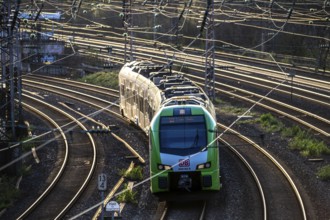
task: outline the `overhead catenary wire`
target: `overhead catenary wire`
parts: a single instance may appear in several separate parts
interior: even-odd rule
[[[183,52],[189,48],[198,40],[200,36],[198,35],[199,36],[195,36],[191,37],[194,39],[185,47],[187,48],[182,51]],[[238,45],[230,44],[233,45],[235,47],[243,49],[245,51],[249,51],[260,52],[253,50],[259,45],[250,48],[242,47]],[[270,91],[265,95],[265,97],[269,95],[274,89],[283,84],[287,79],[285,77],[285,79]],[[243,114],[244,116],[247,112],[252,110],[256,104],[253,105]],[[275,58],[268,53],[263,53],[267,55],[268,55],[272,58],[275,63],[277,63]],[[149,180],[149,178],[142,181],[136,186],[138,186],[144,183]],[[249,27],[254,28],[261,28],[263,27],[254,26],[252,25]],[[284,72],[280,65],[278,65],[279,69],[283,72]],[[283,28],[278,32],[284,33]],[[72,56],[76,53],[75,52],[73,48],[73,54],[69,55]],[[237,123],[238,120],[237,120],[233,122],[232,125],[236,123]],[[100,23],[96,22],[94,24],[100,25]],[[292,16],[292,13],[290,13],[289,18]],[[299,34],[293,33],[294,35],[298,35]],[[327,1],[324,1],[324,3],[325,5]],[[91,208],[94,207],[96,206],[91,206]],[[237,24],[240,25],[244,25],[242,24]],[[227,42],[222,42],[225,43],[229,43]],[[172,56],[175,57],[175,54]],[[326,39],[324,40],[328,40],[330,39]],[[264,43],[266,42],[262,42],[260,43]],[[67,56],[65,59],[68,58]],[[98,206],[99,204],[95,205]],[[289,20],[288,18],[287,20]],[[307,35],[306,37],[308,37]],[[323,37],[322,39],[324,39]],[[259,101],[261,101],[260,99]],[[151,176],[150,178],[152,178]],[[147,14],[147,11],[146,12]],[[72,44],[71,45],[72,47]]]

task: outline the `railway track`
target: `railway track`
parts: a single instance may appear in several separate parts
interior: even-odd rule
[[[28,75],[23,77],[28,83],[29,79],[32,82],[38,82],[42,83],[43,82],[47,84],[50,84],[54,86],[63,87],[67,88],[74,87],[76,91],[83,92],[100,97],[101,98],[103,97],[106,101],[110,99],[114,102],[118,100],[119,98],[119,94],[118,90],[107,88],[101,86],[93,85],[76,81],[60,78],[51,77],[45,76],[43,75],[42,77],[35,75]]]
[[[290,117],[290,115],[298,115],[298,119],[297,121],[305,125],[305,126],[309,126],[313,124],[314,119],[308,119],[307,122],[304,120],[300,120],[299,117],[303,115],[307,112],[301,111],[297,112],[299,113],[293,112],[292,112],[285,114],[284,113],[285,117]],[[329,133],[326,129],[329,125],[327,119],[326,119],[324,125],[318,126],[313,126],[314,131],[325,136],[325,137],[329,137]],[[286,90],[282,92],[287,95],[290,93],[290,85],[286,85]],[[242,80],[242,78],[232,78],[230,79],[236,82],[239,80],[242,82],[246,80]],[[316,118],[320,119],[322,117],[319,117],[315,114],[310,114],[308,115],[312,118]],[[325,97],[325,100],[319,103],[325,106],[327,105],[327,97]],[[241,91],[242,93],[234,97],[243,97],[247,95]],[[257,85],[257,83],[251,82],[246,81],[248,84]],[[310,100],[313,99],[316,103],[318,100],[318,98],[309,98]],[[283,112],[287,112],[283,110],[284,111],[277,111],[278,114],[283,114]],[[259,106],[264,107],[270,109],[265,105],[261,105]],[[233,87],[230,89],[237,90],[237,88]],[[255,99],[250,102],[255,103],[256,101]],[[301,95],[302,99],[306,95]],[[225,92],[229,95],[233,94]],[[243,100],[248,101],[248,100],[243,98]],[[309,83],[307,78],[306,82]],[[266,88],[264,89],[270,89],[268,88],[270,87]],[[320,127],[322,128],[320,130],[319,126]],[[242,72],[243,74],[246,72]],[[76,99],[79,100],[79,98]],[[318,124],[318,123],[314,123],[316,124]],[[263,83],[258,83],[261,84]],[[218,90],[221,91],[223,90]]]
[[[21,219],[61,219],[70,209],[73,204],[83,192],[91,178],[96,164],[96,149],[94,141],[90,134],[81,131],[86,131],[84,125],[69,115],[51,105],[28,95],[24,95],[23,101],[27,107],[50,120],[50,116],[57,119],[58,126],[63,130],[61,133],[65,143],[61,152],[61,165],[48,187],[43,191],[38,199],[22,213],[16,218]],[[34,109],[30,106],[38,107],[40,109]]]
[[[314,77],[321,77],[325,75],[330,75],[329,73],[315,73],[315,69],[307,66],[303,67],[304,62],[297,64],[278,62],[274,62],[275,59],[283,60],[283,58],[275,57],[275,58],[268,54],[260,53],[256,55],[257,51],[253,54],[257,57],[251,57],[234,54],[230,53],[222,52],[216,52],[215,56],[217,60],[221,60],[224,65],[237,65],[237,63],[244,64],[250,66],[261,66],[267,69],[276,69],[280,66],[286,69],[291,72],[296,72],[298,71],[305,75],[305,74],[310,75],[312,71]],[[121,35],[121,29],[114,29],[105,25],[101,28],[87,28],[82,31],[79,27],[69,26],[64,25],[61,30],[57,30],[58,36],[61,40],[62,38],[65,42],[68,38],[68,36],[75,36],[73,43],[79,45],[79,41],[86,39],[93,40],[102,44],[101,42],[107,42],[106,46],[110,44],[106,41],[111,41],[110,45],[113,47],[113,50],[122,50],[124,42],[124,40]],[[155,48],[154,40],[148,40],[136,37],[132,40],[134,41],[135,50],[139,51],[142,47],[148,47],[150,52],[156,53],[159,48]],[[199,56],[205,52],[199,48],[182,47],[183,51],[188,54],[194,54]],[[160,48],[162,48],[172,52],[173,53],[181,53],[175,47],[174,45],[158,42]],[[95,37],[98,33],[104,35],[101,37]],[[187,39],[192,39],[193,41],[194,37],[187,37]],[[50,25],[45,24],[46,27],[51,28]],[[301,60],[301,57],[296,61]],[[256,58],[259,56],[263,58]]]
[[[301,194],[289,173],[275,158],[253,141],[234,130],[228,127],[218,123],[218,125],[222,131],[226,131],[222,136],[220,141],[230,148],[230,150],[238,156],[244,163],[246,165],[253,176],[258,189],[259,198],[262,208],[258,211],[256,211],[259,216],[254,216],[253,219],[274,219],[272,218],[281,219],[307,219],[307,215],[304,202]],[[314,216],[308,216],[311,220]],[[290,207],[287,207],[286,204],[290,204]]]
[[[258,172],[259,172],[258,176],[261,175],[262,179],[266,179],[264,185],[266,185],[266,187],[270,196],[268,198],[266,193],[266,195],[267,199],[263,199],[266,201],[267,205],[268,208],[277,206],[279,208],[275,208],[271,211],[268,210],[263,212],[266,214],[260,214],[260,216],[266,215],[267,216],[277,216],[278,214],[277,212],[281,213],[280,208],[281,206],[283,209],[283,204],[290,199],[290,204],[293,203],[298,205],[295,205],[295,212],[294,210],[292,215],[292,213],[285,213],[285,215],[291,216],[294,218],[301,219],[305,219],[304,215],[307,215],[300,211],[300,206],[298,202],[297,201],[297,197],[301,196],[297,196],[294,192],[292,193],[290,189],[290,185],[284,185],[291,181],[286,180],[285,178],[280,180],[276,177],[279,175],[286,177],[282,173],[274,172],[273,177],[272,178],[268,177],[269,173],[269,170],[273,170],[276,168],[272,167],[269,167],[270,165],[265,166],[261,165],[262,166],[258,165],[255,164],[261,163],[268,164],[270,160],[268,159],[263,161],[255,162],[258,161],[253,158],[254,157],[256,153],[255,152],[251,154],[252,153],[248,151],[252,148],[245,147],[243,148],[248,150],[246,152],[242,152],[240,148],[239,150],[241,154],[246,155],[251,158],[249,158],[249,160],[254,161],[254,166],[258,167]],[[280,196],[274,196],[275,193],[271,190],[275,187],[271,184],[275,184],[276,188],[278,187],[282,189],[286,193],[281,194],[281,198]],[[238,140],[230,140],[231,145],[236,145],[232,143],[238,142],[236,141]],[[69,85],[70,87],[74,87],[74,83],[70,83]],[[241,146],[246,144],[239,143],[239,144],[235,144],[240,146]],[[85,99],[87,98],[80,97],[80,99],[86,100]],[[233,135],[227,135],[232,138]],[[263,176],[263,175],[267,175],[267,178]],[[68,95],[68,97],[72,96],[74,95]],[[285,196],[289,198],[284,198]],[[295,213],[299,213],[300,214],[295,214]],[[268,182],[266,180],[269,179]],[[264,170],[260,169],[263,168]],[[96,94],[98,94],[97,91]],[[262,187],[257,187],[260,188]]]
[[[80,83],[76,84],[76,83],[72,81],[71,85],[69,84],[63,84],[62,86],[58,86],[50,84],[48,84],[52,82],[45,83],[23,79],[24,83],[24,87],[25,86],[33,88],[40,88],[43,90],[58,94],[59,95],[64,96],[68,98],[84,102],[91,104],[95,107],[103,109],[108,112],[112,114],[117,114],[119,117],[119,107],[117,103],[118,99],[117,98],[113,100],[113,102],[94,96],[86,94],[85,93],[70,89],[74,86],[78,85],[78,90],[82,88],[80,88]],[[114,108],[114,110],[111,109]],[[64,87],[66,86],[67,88]],[[95,86],[94,89],[96,88]],[[84,89],[87,90],[89,89]]]
[[[70,90],[69,88],[72,88],[72,84],[65,83],[59,86],[57,82],[57,86],[52,86],[49,84],[55,84],[56,80],[52,82],[34,84],[30,82],[30,86],[34,91],[32,95],[39,96],[38,92],[34,92],[40,90],[46,91],[46,93],[50,95],[50,93],[61,95],[65,95],[68,99],[77,100],[86,105],[92,107],[103,113],[109,113],[116,116],[123,122],[127,124],[127,120],[123,120],[122,116],[113,111],[107,109],[103,106],[99,106],[102,104],[100,96],[106,96],[107,92],[106,91],[106,95],[99,91],[103,89],[97,88],[100,90],[95,92],[99,97],[97,98],[93,96],[89,95],[84,95],[76,91]],[[76,109],[75,105],[72,102],[63,100],[56,99],[65,111],[71,112],[77,119],[84,121],[88,121],[96,127],[104,128],[108,125],[106,120],[94,119],[97,118],[96,114],[87,115],[82,113],[82,111]],[[108,134],[113,137],[118,141],[122,143],[125,148],[134,156],[130,156],[131,160],[135,160],[139,161],[139,164],[144,164],[145,162],[144,158],[140,156],[134,148],[122,138],[117,135],[115,131]],[[125,179],[121,177],[121,180],[115,185],[113,190],[109,194],[109,199],[104,202],[109,201],[115,193],[121,186]],[[109,96],[103,99],[104,102],[103,105],[108,106],[109,104]],[[74,218],[81,216],[75,211],[70,212],[70,216],[75,216]],[[74,84],[77,85],[77,90],[81,89],[78,82]],[[28,87],[27,82],[24,82],[25,86]],[[127,150],[122,150],[121,150],[123,154]],[[82,87],[85,91],[89,89]],[[111,151],[106,154],[113,154]],[[96,204],[95,207],[100,205],[101,204]],[[89,210],[90,206],[85,209]],[[90,216],[90,212],[86,214]],[[89,91],[93,92],[91,88]],[[81,214],[85,213],[83,210]],[[89,131],[91,128],[89,125]],[[98,214],[100,216],[100,210]],[[90,112],[91,109],[87,110]],[[63,88],[67,86],[68,88]]]
[[[227,89],[217,90],[221,94],[226,94],[230,97],[234,96],[245,102],[254,103],[263,97],[270,91],[274,89],[271,95],[272,99],[265,97],[263,103],[258,105],[263,108],[273,111],[305,126],[313,129],[316,133],[324,136],[326,141],[329,142],[329,118],[328,111],[330,98],[330,84],[327,80],[314,79],[310,77],[306,77],[305,74],[300,73],[290,80],[288,73],[281,71],[268,70],[264,68],[256,67],[234,63],[228,64],[235,64],[235,69],[230,71],[224,70],[219,70],[222,73],[215,75],[219,81],[225,81],[222,83],[216,82],[221,88],[225,87]],[[204,84],[204,73],[203,61],[200,57],[192,55],[183,55],[177,54],[176,59],[177,64],[184,63],[189,70],[200,75],[199,79],[203,87]],[[160,58],[160,52],[152,51],[154,54],[153,60],[157,59],[161,62],[166,62],[166,58]],[[324,107],[315,109],[314,105],[306,105],[302,104],[301,99],[305,102],[311,102]],[[142,53],[136,52],[137,57],[143,59],[148,58]],[[195,80],[197,80],[198,76],[191,74],[185,74]],[[216,63],[223,63],[223,61],[217,60]],[[245,98],[251,95],[254,99]],[[101,45],[103,41],[95,41]],[[237,95],[233,94],[232,92],[240,93]],[[253,93],[248,91],[255,91]],[[273,110],[278,109],[277,112]]]
[[[330,133],[330,120],[326,118],[319,116],[316,114],[294,106],[260,94],[236,87],[228,85],[221,83],[216,83],[216,91],[220,94],[225,94],[230,97],[247,102],[252,104],[250,105],[257,105],[269,111],[276,113],[284,118],[288,118],[312,130],[317,134],[323,135],[325,140],[329,141]],[[202,86],[204,85],[202,77],[197,77],[192,75],[188,75],[193,79],[198,82],[198,84]]]
[[[281,116],[284,118],[287,118],[308,128],[313,130],[317,134],[321,134],[326,142],[330,141],[330,120],[326,117],[329,115],[325,115],[325,117],[320,116],[315,113],[305,110],[290,104],[286,104],[285,102],[279,101],[274,98],[264,97],[265,96],[254,92],[252,92],[222,83],[216,83],[217,88],[216,91],[220,94],[224,95],[225,94],[230,97],[234,97],[239,100],[253,104],[257,104],[258,106]],[[95,86],[91,86],[92,89],[97,95],[111,93],[114,98],[114,102],[119,99],[116,92],[111,89],[102,88],[98,90],[99,87]],[[189,77],[200,84],[202,87],[204,84],[204,78],[195,76],[190,74],[185,75]],[[89,90],[86,84],[78,83],[77,88],[85,88],[85,90]],[[75,82],[67,83],[67,79],[63,81],[66,82],[62,85],[75,86]],[[103,107],[109,106],[113,105],[116,106],[116,104],[111,103],[107,101],[106,105],[102,104]],[[59,86],[59,94],[62,94],[63,92]],[[60,83],[61,79],[56,79],[55,82]],[[53,81],[48,81],[47,85]],[[79,97],[77,99],[82,99],[86,99]],[[45,80],[49,80],[49,78]],[[258,101],[262,100],[262,102]]]
[[[154,218],[154,220],[158,220],[177,219],[183,218],[188,219],[194,219],[201,220],[205,219],[207,201],[194,201],[176,202],[173,201],[169,202],[160,202],[159,205],[159,213]]]

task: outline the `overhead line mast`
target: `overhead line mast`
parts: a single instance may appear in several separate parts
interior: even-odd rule
[[[78,14],[80,8],[82,3],[82,0],[74,0],[71,7],[71,12],[72,18],[73,18],[75,19],[77,14]]]
[[[18,15],[20,3],[20,0],[12,1],[0,1],[1,8],[0,15],[1,22],[0,23],[0,45],[1,67],[0,96],[0,141],[0,148],[4,148],[10,142],[17,141],[18,132],[17,131],[18,123],[22,122],[22,114],[21,95],[22,97],[21,69],[19,45],[19,22]],[[9,154],[18,155],[20,152],[9,152],[1,162],[7,162],[3,160],[10,159],[11,155]],[[4,155],[0,155],[0,157]]]
[[[215,45],[214,40],[215,36],[214,27],[214,0],[207,0],[207,4],[200,30],[200,36],[201,36],[204,29],[205,29],[205,91],[212,100],[214,100],[215,96],[215,76],[214,72],[215,68]]]
[[[127,53],[129,53],[129,60],[132,61],[133,61],[133,42],[132,29],[131,31],[132,25],[132,14],[131,12],[132,0],[123,0],[123,14],[122,12],[123,19],[124,35],[125,39],[124,56],[124,63],[128,62],[127,61]],[[127,48],[128,46],[129,43],[129,49]],[[130,34],[127,33],[130,31]],[[128,40],[129,37],[129,42]]]
[[[16,136],[15,121],[19,119],[18,115],[21,113],[21,81],[20,70],[19,53],[18,42],[19,32],[18,17],[17,19],[19,8],[20,0],[16,0],[14,4],[13,1],[5,1],[1,3],[1,48],[1,83],[0,87],[1,91],[1,96],[0,111],[1,113],[0,118],[4,120],[10,124],[9,129],[13,138],[17,137]],[[19,101],[18,105],[15,104],[15,99],[18,99]],[[20,107],[17,109],[16,107]]]

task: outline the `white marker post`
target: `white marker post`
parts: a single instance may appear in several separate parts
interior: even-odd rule
[[[109,201],[111,202],[107,203],[106,207],[106,211],[111,213],[112,219],[113,220],[114,220],[114,215],[116,211],[118,213],[118,217],[120,212],[120,207],[118,203],[115,201]]]
[[[98,175],[98,189],[101,193],[101,202],[102,200],[101,209],[102,207],[101,216],[101,220],[105,219],[104,218],[104,191],[106,191],[107,187],[107,178],[106,174],[102,173]]]

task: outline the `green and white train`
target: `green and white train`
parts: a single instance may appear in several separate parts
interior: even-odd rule
[[[188,79],[179,74],[174,73],[163,65],[158,65],[150,61],[134,61],[124,65],[120,71],[119,75],[120,95],[120,105],[121,113],[135,123],[149,135],[151,189],[152,193],[182,190],[194,191],[211,190],[220,190],[219,151],[216,139],[217,137],[217,127],[214,106],[202,89],[193,83]]]

